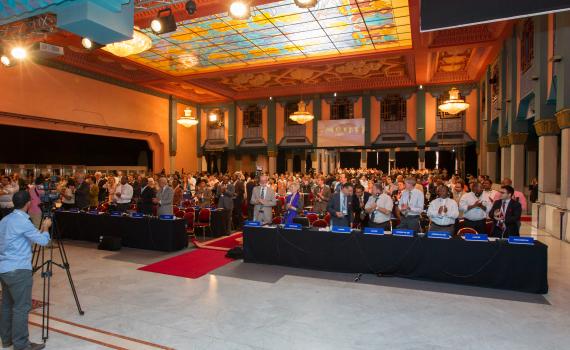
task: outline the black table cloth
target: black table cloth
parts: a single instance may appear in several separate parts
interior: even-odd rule
[[[349,234],[336,233],[307,229],[301,231],[262,227],[245,227],[243,233],[244,261],[248,263],[261,263],[349,273],[378,273],[416,279],[422,279],[544,294],[548,292],[547,271],[547,246],[537,241],[534,246],[512,245],[505,242],[467,242],[460,238],[446,240],[415,237],[411,238],[388,235],[367,235],[356,231]]]
[[[230,215],[230,211],[223,209],[211,209],[210,225],[211,237],[215,238],[230,234],[230,228],[228,228],[228,215]],[[198,220],[200,208],[195,208],[195,216],[196,220]]]
[[[99,242],[101,236],[110,236],[121,237],[123,246],[142,249],[165,251],[175,251],[188,247],[188,240],[185,225],[185,220],[180,219],[172,220],[160,220],[156,218],[145,217],[141,218],[134,218],[122,216],[118,217],[107,215],[96,215],[83,213],[61,212],[55,212],[55,222],[61,238],[94,242]]]

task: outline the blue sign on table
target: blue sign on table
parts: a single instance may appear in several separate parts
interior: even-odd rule
[[[162,214],[164,215],[160,215],[159,218],[161,220],[172,220],[174,219],[174,215],[168,214]]]
[[[297,223],[288,223],[290,224],[285,224],[284,227],[285,229],[296,230],[302,230],[302,225]]]
[[[429,238],[438,239],[450,239],[451,237],[450,233],[449,232],[435,231],[430,231],[427,233],[427,237]]]
[[[87,212],[89,213],[87,214],[93,215],[97,215],[100,213],[96,210],[91,210]]]
[[[509,236],[508,241],[509,244],[531,245],[534,245],[534,238],[532,237],[523,237],[513,236]]]
[[[465,234],[465,236],[464,237],[466,241],[471,241],[488,242],[488,235],[486,234]]]
[[[143,218],[144,216],[144,214],[142,213],[137,212],[133,212],[131,215],[131,217],[136,218]]]
[[[364,230],[364,234],[380,235],[384,235],[385,233],[383,228],[377,228],[365,227]]]
[[[396,229],[392,230],[392,235],[396,236],[407,237],[412,237],[414,236],[414,232],[413,230],[405,229]]]
[[[351,229],[350,227],[338,226],[332,226],[331,232],[338,233],[351,233]]]
[[[259,227],[261,226],[261,222],[257,221],[252,221],[246,220],[248,221],[244,221],[244,226],[249,227]]]
[[[111,211],[110,214],[112,216],[120,216],[123,214],[119,211]]]
[[[68,212],[77,213],[80,211],[78,208],[72,208],[68,210],[70,211]]]

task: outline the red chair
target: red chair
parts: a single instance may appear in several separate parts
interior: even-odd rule
[[[137,210],[137,205],[134,203],[130,205],[130,210],[135,211]]]
[[[326,225],[330,225],[330,221],[331,217],[330,213],[327,213],[324,218],[324,221],[328,224]]]
[[[205,234],[206,228],[210,229],[212,227],[210,226],[211,220],[211,213],[210,209],[206,208],[201,208],[198,214],[198,219],[194,226],[196,228],[201,228],[203,232],[203,239],[205,242]]]
[[[306,215],[306,216],[312,226],[313,222],[317,221],[319,219],[317,214],[315,213],[310,213]]]
[[[245,220],[247,220],[249,216],[248,213],[248,201],[243,200],[241,211],[242,213],[242,218]]]
[[[328,226],[328,222],[323,219],[319,219],[315,221],[312,224],[313,227],[323,228]]]
[[[186,200],[183,202],[183,206],[186,208],[188,208],[192,206],[192,204],[190,200]]]
[[[474,229],[469,227],[463,227],[457,231],[457,235],[459,236],[463,236],[466,234],[475,234],[479,233]]]
[[[272,224],[277,225],[281,224],[282,222],[282,218],[281,216],[277,216],[272,219]]]
[[[191,212],[187,212],[184,214],[184,218],[186,221],[186,230],[187,234],[194,235],[194,223],[195,217],[193,209]]]
[[[180,211],[177,211],[174,215],[178,218],[184,218],[184,217],[186,213],[184,211],[178,210]]]
[[[178,206],[173,205],[173,213],[176,215],[180,210]]]
[[[487,220],[486,223],[486,233],[490,236],[493,232],[493,223],[495,223],[491,220]]]

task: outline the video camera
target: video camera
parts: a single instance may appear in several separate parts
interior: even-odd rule
[[[46,178],[42,186],[43,193],[40,197],[40,207],[42,211],[42,216],[49,216],[53,208],[55,208],[55,202],[60,199],[60,194],[57,189],[57,185],[58,179],[55,175],[50,178]]]

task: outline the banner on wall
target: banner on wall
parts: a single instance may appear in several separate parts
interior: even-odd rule
[[[319,120],[318,125],[317,147],[343,147],[364,146],[365,124],[364,118],[360,118],[356,119],[328,120]]]

